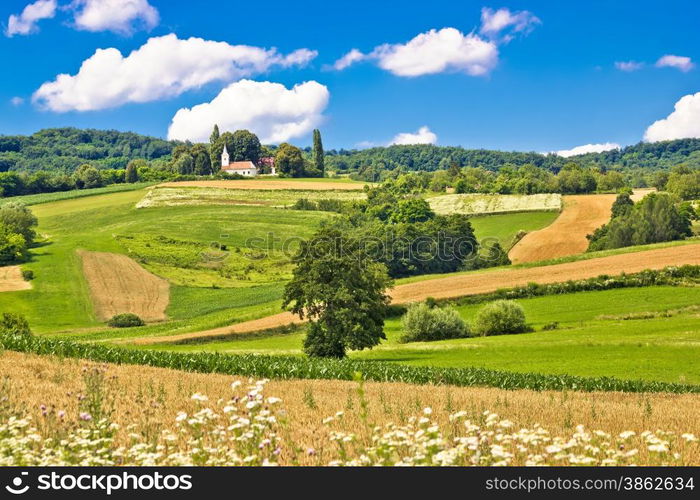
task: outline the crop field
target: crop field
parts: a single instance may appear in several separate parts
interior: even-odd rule
[[[83,271],[90,290],[90,294],[97,318],[104,321],[118,314],[125,313],[131,313],[136,314],[146,321],[160,321],[166,319],[165,310],[169,302],[169,285],[167,281],[148,272],[131,259],[123,255],[104,252],[77,251],[82,262]]]
[[[211,188],[193,187],[187,188],[157,187],[150,190],[146,196],[137,204],[137,208],[149,208],[167,206],[190,205],[257,205],[280,206],[284,207],[292,205],[301,198],[313,201],[324,199],[333,199],[343,201],[350,201],[366,198],[365,194],[361,191],[345,190],[290,190]]]
[[[695,416],[700,410],[700,398],[689,394],[638,394],[558,391],[504,390],[495,388],[442,386],[368,382],[360,386],[357,382],[320,380],[274,380],[265,385],[265,395],[281,397],[280,406],[287,414],[282,434],[285,438],[281,462],[314,465],[328,462],[337,456],[337,449],[330,437],[331,429],[356,434],[361,441],[367,438],[367,427],[407,424],[409,417],[422,414],[424,408],[432,408],[432,418],[439,427],[450,427],[449,415],[462,411],[475,423],[483,425],[488,411],[508,420],[517,429],[543,425],[552,436],[570,436],[578,424],[589,430],[600,430],[615,436],[627,431],[637,433],[661,430],[676,433],[683,464],[700,464],[700,447],[695,443],[684,444],[680,436],[687,433],[700,434],[700,425]],[[249,382],[246,378],[215,374],[205,374],[142,366],[103,364],[62,358],[5,352],[0,355],[0,370],[8,375],[2,390],[12,408],[24,409],[37,421],[42,421],[41,404],[65,412],[68,425],[75,423],[80,410],[77,395],[85,392],[84,374],[99,370],[104,373],[106,397],[114,409],[114,421],[118,425],[117,444],[129,444],[127,430],[152,437],[172,427],[178,412],[194,413],[202,406],[190,396],[196,393],[206,395],[211,402],[231,399],[231,381],[238,380],[245,387]],[[660,459],[641,445],[637,463],[655,463]],[[335,422],[323,423],[324,418],[335,416]],[[295,453],[293,442],[301,452]]]
[[[31,283],[23,278],[20,266],[4,266],[0,268],[0,292],[8,292],[26,290],[31,288]]]
[[[576,195],[564,197],[562,213],[553,223],[545,228],[528,234],[510,250],[509,257],[513,263],[525,263],[545,260],[583,253],[588,247],[587,235],[592,233],[597,228],[608,222],[612,205],[615,199],[615,195]]]
[[[432,208],[437,214],[446,215],[455,213],[469,215],[475,215],[544,210],[559,211],[562,206],[561,194],[513,195],[485,194],[450,194],[430,198],[429,202]]]

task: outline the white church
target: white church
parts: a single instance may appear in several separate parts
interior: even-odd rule
[[[230,162],[230,157],[225,144],[221,157],[221,171],[230,174],[236,174],[247,177],[255,177],[260,173],[258,167],[251,161],[244,161]],[[266,165],[270,167],[270,175],[276,175],[276,169],[274,165],[274,158],[261,158],[261,164]]]

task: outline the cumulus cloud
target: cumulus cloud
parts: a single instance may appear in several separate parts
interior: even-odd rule
[[[37,23],[41,20],[54,17],[56,12],[57,6],[56,0],[38,0],[26,6],[19,15],[10,15],[7,28],[5,34],[9,37],[16,35],[25,35],[38,31]]]
[[[125,57],[116,48],[100,49],[83,62],[77,75],[61,74],[52,81],[44,83],[33,95],[33,101],[41,107],[56,112],[101,110],[129,103],[141,103],[176,96],[214,81],[231,81],[264,72],[274,66],[303,65],[316,56],[315,52],[303,48],[288,55],[279,54],[276,50],[204,40],[200,38],[178,39],[175,34],[151,38],[142,46]]]
[[[363,60],[367,58],[367,56],[357,49],[354,48],[351,50],[336,61],[330,68],[340,71],[345,69],[355,63]]]
[[[376,60],[379,67],[398,76],[410,77],[447,72],[462,72],[474,76],[480,76],[488,73],[496,66],[498,59],[498,50],[495,42],[487,41],[472,33],[466,35],[454,28],[444,28],[439,30],[432,30],[418,35],[411,40],[404,44],[385,44],[377,47],[366,57]]]
[[[138,27],[153,29],[159,22],[159,11],[149,4],[148,0],[74,0],[70,6],[74,11],[74,24],[77,29],[95,32],[102,31],[111,31],[126,35],[130,34]]]
[[[619,61],[615,62],[615,66],[618,70],[626,72],[631,72],[636,71],[644,67],[644,63],[630,60],[631,61]]]
[[[656,63],[656,67],[662,68],[663,67],[670,67],[678,69],[683,72],[687,72],[691,70],[695,65],[692,61],[690,57],[681,56],[673,55],[663,55]]]
[[[490,38],[500,39],[504,42],[508,42],[517,34],[527,34],[533,30],[536,25],[541,24],[540,19],[530,12],[526,11],[511,12],[508,8],[503,8],[496,10],[487,7],[483,7],[481,13],[481,22],[480,33]]]
[[[21,97],[15,96],[10,99],[10,103],[14,106],[17,107],[23,104],[24,103],[24,99]]]
[[[700,92],[687,95],[676,102],[673,112],[667,117],[657,121],[647,128],[644,137],[644,141],[653,142],[686,138],[700,138]]]
[[[423,126],[415,133],[400,133],[396,135],[390,143],[390,145],[401,145],[424,144],[435,144],[437,141],[437,135],[430,130],[428,126]]]
[[[560,156],[569,158],[568,157],[590,153],[597,153],[601,152],[620,148],[620,145],[616,143],[600,143],[596,144],[588,144],[575,147],[569,150],[565,150],[555,151],[554,153]]]
[[[398,76],[410,77],[447,72],[462,72],[472,76],[486,75],[497,65],[499,56],[498,45],[509,41],[518,34],[528,34],[541,21],[529,11],[512,12],[506,8],[495,10],[485,7],[481,13],[481,26],[478,34],[473,32],[465,34],[453,27],[432,30],[419,34],[405,43],[385,44],[375,47],[370,53],[364,53],[357,49],[353,49],[337,60],[331,67],[336,70],[342,70],[360,61],[369,60],[375,61],[379,67]]]
[[[206,142],[215,123],[222,130],[247,129],[257,134],[263,143],[279,143],[307,134],[323,120],[323,112],[328,104],[329,94],[327,87],[315,81],[311,81],[296,85],[291,90],[278,83],[243,80],[231,84],[220,92],[211,102],[200,104],[190,108],[181,108],[174,116],[168,131],[168,138],[172,140],[189,140],[195,142]]]

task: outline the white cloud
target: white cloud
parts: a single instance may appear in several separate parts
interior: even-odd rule
[[[355,63],[363,60],[367,58],[367,56],[357,49],[353,48],[353,49],[344,55],[333,64],[331,68],[339,71],[343,70]]]
[[[10,102],[13,106],[17,107],[23,104],[24,103],[24,99],[20,97],[16,96],[17,97],[12,97],[10,100]]]
[[[588,144],[575,147],[569,150],[562,150],[554,152],[556,154],[560,156],[568,158],[568,157],[590,153],[597,153],[601,152],[620,148],[620,145],[616,143],[600,143],[596,144]]]
[[[26,6],[20,15],[10,15],[6,32],[6,36],[11,37],[14,35],[25,35],[38,31],[37,24],[40,19],[54,18],[57,7],[56,0],[39,0]]]
[[[499,38],[505,42],[510,41],[516,33],[527,34],[533,30],[536,24],[541,24],[540,19],[530,12],[526,11],[511,12],[508,8],[503,8],[496,10],[487,7],[483,7],[481,13],[481,22],[480,33],[491,38]],[[501,36],[501,33],[505,31],[509,32]]]
[[[644,67],[644,63],[630,60],[631,61],[619,61],[615,62],[615,66],[618,70],[626,72],[631,72],[639,70]]]
[[[681,56],[673,55],[663,55],[656,63],[656,67],[672,67],[678,69],[683,72],[687,72],[691,70],[695,65],[692,61],[690,57]]]
[[[317,54],[307,49],[302,49],[287,55],[280,55],[276,50],[204,40],[200,38],[178,39],[175,34],[151,38],[142,46],[124,57],[117,48],[100,49],[83,62],[77,75],[59,74],[54,81],[44,83],[33,95],[33,101],[41,107],[57,112],[99,110],[118,106],[128,103],[138,103],[173,97],[215,81],[230,81],[264,72],[276,65],[283,66],[306,63]]]
[[[126,35],[131,33],[138,27],[153,29],[159,22],[159,11],[149,4],[148,0],[74,0],[70,6],[74,11],[74,24],[77,29],[95,32],[102,31],[111,31]]]
[[[390,145],[401,145],[424,144],[435,144],[437,141],[437,135],[431,131],[428,126],[423,126],[415,133],[401,133],[396,135],[390,143]]]
[[[667,117],[657,121],[647,128],[644,137],[645,141],[652,142],[685,138],[700,138],[700,92],[687,95],[676,102],[673,112]]]
[[[399,76],[409,77],[446,72],[463,72],[473,76],[488,74],[496,65],[498,60],[498,50],[495,42],[487,41],[472,33],[466,35],[454,28],[444,28],[438,31],[434,29],[418,35],[405,44],[385,44],[376,48],[368,57],[377,59],[379,67]]]
[[[311,81],[296,85],[291,90],[278,83],[243,80],[231,84],[220,92],[211,102],[200,104],[191,108],[181,108],[174,116],[168,131],[168,139],[207,142],[214,124],[218,124],[221,131],[228,130],[247,129],[257,134],[263,143],[278,143],[307,134],[321,122],[329,99],[329,91],[324,85]]]

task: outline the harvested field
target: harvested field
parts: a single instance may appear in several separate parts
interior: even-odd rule
[[[456,214],[475,215],[535,211],[559,211],[562,205],[561,194],[510,195],[490,194],[451,194],[432,198],[428,200],[432,209],[438,214],[443,215]]]
[[[311,191],[320,190],[362,190],[365,184],[359,183],[325,182],[305,181],[269,180],[212,180],[210,181],[199,181],[169,182],[158,185],[161,187],[204,187],[247,190],[307,190]]]
[[[447,426],[449,413],[465,410],[473,421],[480,422],[486,409],[512,421],[517,428],[543,424],[552,434],[569,435],[577,424],[615,434],[626,431],[662,430],[700,435],[700,421],[696,417],[700,409],[700,395],[598,393],[514,390],[367,382],[364,386],[368,422],[372,425],[383,425],[390,422],[400,424],[426,407],[432,407],[434,421]],[[231,398],[231,381],[240,380],[246,387],[248,378],[183,372],[146,366],[108,365],[76,360],[23,354],[6,351],[0,354],[0,371],[6,374],[10,406],[27,410],[38,422],[42,421],[41,405],[66,412],[68,424],[77,421],[79,395],[85,392],[82,374],[82,367],[103,367],[109,380],[108,401],[114,400],[113,420],[120,426],[117,443],[128,444],[127,432],[149,432],[157,436],[165,428],[173,428],[178,411],[194,412],[198,407],[191,395],[197,392],[204,394],[212,401]],[[322,424],[322,419],[342,410],[345,414],[341,424],[344,431],[363,435],[365,424],[360,415],[360,399],[357,383],[344,381],[289,380],[268,382],[265,393],[282,398],[281,408],[288,414],[285,438],[303,450],[313,448],[319,456],[300,455],[301,464],[314,464],[316,459],[327,461],[335,448],[329,437],[329,426]],[[700,465],[700,446],[684,452],[684,462],[688,465]],[[644,463],[649,451],[641,449],[639,463]],[[136,430],[126,431],[128,424],[135,424]]]
[[[390,293],[394,302],[403,303],[423,300],[429,296],[436,298],[447,298],[491,292],[501,288],[509,288],[533,282],[540,283],[554,283],[595,277],[603,274],[614,275],[638,272],[648,269],[661,269],[665,267],[685,264],[700,265],[700,245],[693,244],[597,258],[538,267],[515,269],[507,269],[489,272],[459,275],[411,283],[398,286]]]
[[[157,321],[166,319],[165,311],[169,302],[169,285],[167,281],[150,273],[129,257],[119,254],[79,250],[78,253],[82,261],[83,271],[88,284],[96,315],[101,320],[106,320],[117,314],[124,313],[133,313],[138,315],[146,321]]]
[[[531,268],[511,269],[464,274],[409,283],[396,286],[390,293],[393,303],[410,303],[424,300],[428,297],[441,298],[451,298],[492,292],[502,288],[509,288],[534,282],[544,284],[595,277],[602,274],[617,275],[623,272],[632,273],[648,269],[661,269],[668,266],[688,264],[700,265],[700,245],[693,244],[597,258],[573,262]],[[235,333],[245,333],[278,327],[301,322],[297,316],[287,312],[234,325],[200,332],[188,333],[174,336],[148,337],[136,340],[137,344],[150,344],[200,338],[223,336]]]
[[[5,266],[0,268],[0,292],[8,292],[26,290],[31,288],[30,282],[24,280],[22,276],[21,269],[19,266]]]
[[[562,213],[550,226],[528,234],[510,250],[509,257],[514,264],[540,261],[584,253],[588,246],[586,235],[590,234],[597,228],[608,222],[611,208],[616,196],[612,194],[603,195],[580,195],[564,196],[564,207]]]

